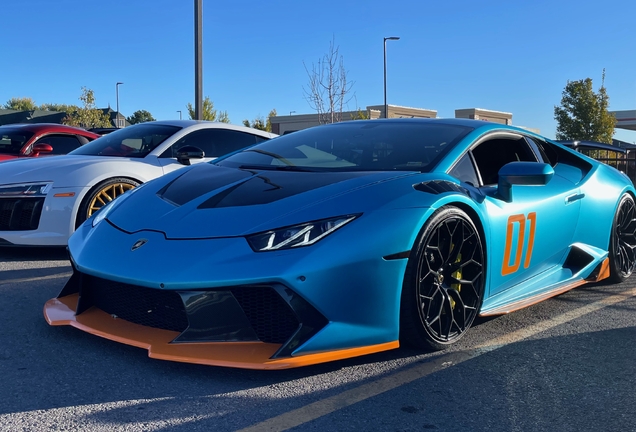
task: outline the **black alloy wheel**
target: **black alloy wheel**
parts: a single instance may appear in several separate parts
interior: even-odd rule
[[[622,196],[613,222],[610,240],[609,259],[610,257],[610,276],[609,281],[613,283],[620,283],[627,279],[633,272],[636,265],[636,207],[634,199],[630,194],[627,193]]]
[[[471,326],[481,307],[484,292],[485,274],[484,249],[479,231],[468,215],[458,207],[446,206],[434,213],[424,227],[409,260],[406,271],[401,304],[401,338],[406,342],[419,348],[441,350],[460,339]]]

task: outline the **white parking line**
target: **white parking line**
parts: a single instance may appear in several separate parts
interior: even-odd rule
[[[238,432],[275,431],[281,431],[296,427],[357,403],[414,381],[450,366],[459,364],[500,348],[520,341],[608,306],[636,297],[636,287],[620,294],[614,295],[565,313],[550,319],[493,339],[468,351],[450,353],[436,358],[432,361],[417,365],[369,383],[285,413],[244,429]]]
[[[66,273],[62,273],[45,276],[28,278],[23,278],[4,280],[0,280],[0,285],[13,284],[38,281],[51,279],[64,278],[68,278],[72,275],[71,271]]]

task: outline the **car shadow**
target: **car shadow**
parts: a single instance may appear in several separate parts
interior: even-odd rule
[[[366,425],[365,430],[384,430],[387,423],[400,424],[400,430],[420,430],[422,420],[440,430],[587,430],[586,426],[603,423],[613,430],[622,421],[636,421],[634,412],[622,410],[623,420],[615,414],[616,400],[631,400],[633,393],[632,366],[636,359],[636,351],[618,342],[636,338],[636,327],[609,330],[521,341],[478,355],[465,350],[467,360],[377,392],[373,397],[365,397],[349,407],[344,418],[338,406],[313,420],[326,423],[322,426],[313,424],[315,430],[355,430],[338,423],[370,416],[381,422]],[[256,371],[165,362],[145,358],[143,350],[118,345],[70,330],[57,337],[74,339],[75,350],[65,351],[69,344],[60,340],[60,354],[68,357],[66,368],[73,368],[73,381],[62,382],[53,374],[36,377],[43,391],[51,397],[44,406],[34,407],[23,397],[21,406],[5,407],[2,413],[95,404],[80,412],[81,421],[96,425],[147,424],[161,420],[166,430],[236,430],[350,391],[355,392],[363,386],[410,369],[426,368],[428,362],[463,352],[453,351],[423,356],[412,350],[402,348],[383,353],[325,364],[281,371]],[[78,350],[99,350],[113,369],[112,373],[94,368]],[[475,412],[485,419],[483,423],[475,423]],[[568,357],[568,368],[562,367],[563,355]],[[589,365],[603,364],[602,371]],[[402,360],[401,364],[379,365],[397,361]],[[489,403],[496,394],[497,403]],[[347,369],[344,380],[341,369]],[[587,378],[579,379],[582,372]]]

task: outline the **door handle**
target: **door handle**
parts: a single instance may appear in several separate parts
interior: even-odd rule
[[[565,198],[565,200],[566,204],[570,204],[585,197],[585,194],[581,193],[577,193],[579,194],[573,194]]]

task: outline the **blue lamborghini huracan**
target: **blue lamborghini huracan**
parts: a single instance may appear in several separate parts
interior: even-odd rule
[[[74,273],[57,298],[47,301],[43,312],[50,325],[69,325],[109,339],[147,349],[151,357],[202,364],[265,369],[296,367],[391,349],[405,343],[426,349],[441,349],[460,339],[478,316],[505,314],[602,278],[619,283],[630,276],[636,264],[635,187],[623,173],[526,130],[488,122],[453,119],[381,119],[320,126],[279,137],[210,162],[187,167],[147,183],[119,197],[84,223],[68,241]]]

